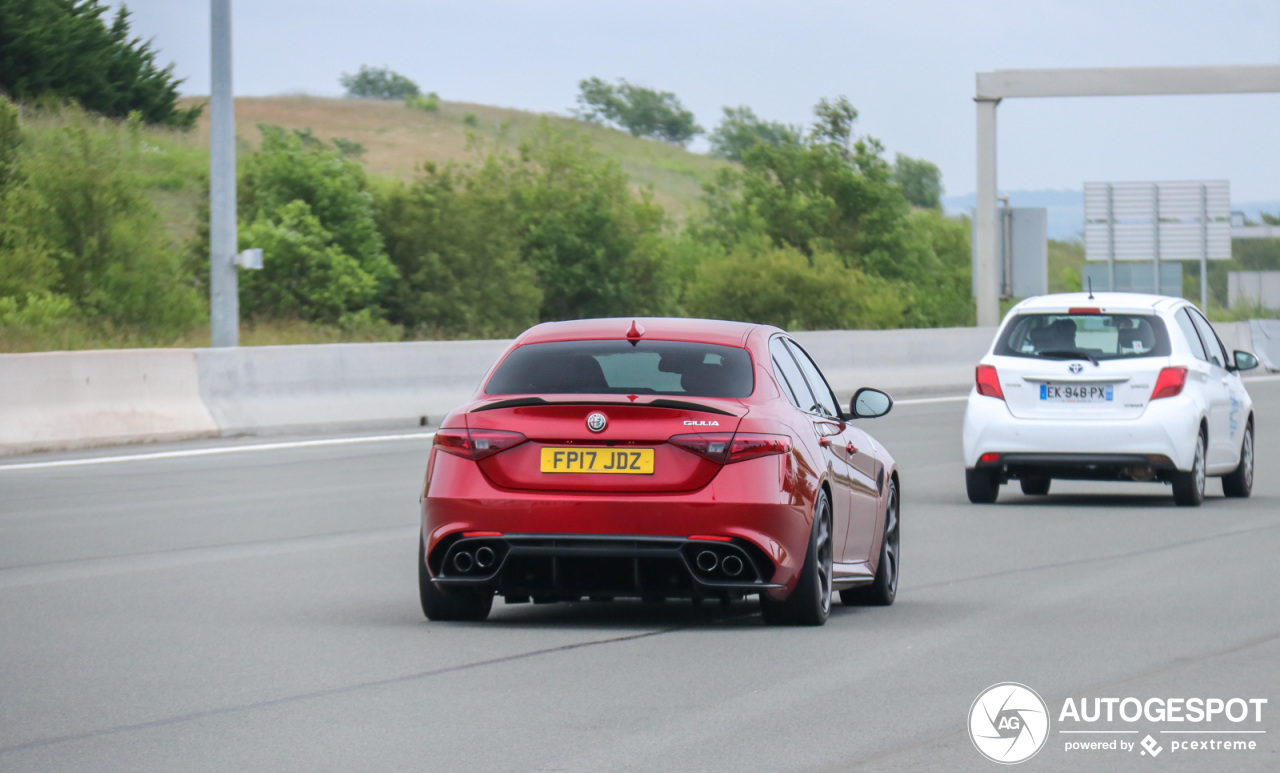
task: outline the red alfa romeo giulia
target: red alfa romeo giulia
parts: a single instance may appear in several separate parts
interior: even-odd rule
[[[422,610],[431,620],[482,620],[499,594],[509,603],[613,599],[617,597],[719,599],[724,603],[757,593],[767,623],[821,625],[827,620],[834,590],[845,604],[889,605],[895,599],[899,569],[899,476],[892,456],[855,421],[885,415],[893,400],[880,390],[860,388],[845,411],[809,355],[781,329],[763,325],[692,319],[598,319],[540,324],[523,333],[499,359],[472,400],[448,415],[435,435],[424,482],[419,567]]]

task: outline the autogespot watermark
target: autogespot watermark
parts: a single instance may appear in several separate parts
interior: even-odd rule
[[[1170,756],[1189,754],[1238,754],[1258,751],[1265,740],[1264,707],[1269,703],[1267,698],[1131,697],[1067,697],[1056,714],[1056,741],[1065,754],[1130,754],[1153,760],[1166,753]],[[1015,764],[1031,758],[1045,746],[1050,736],[1050,709],[1032,688],[1012,682],[990,686],[979,695],[970,709],[968,731],[976,749],[988,759],[1003,764]]]
[[[975,747],[982,755],[995,762],[1006,764],[1018,763],[1031,758],[1042,749],[1048,737],[1050,723],[1047,705],[1034,690],[1022,684],[1009,682],[993,685],[982,692],[971,706],[968,726],[970,737]]]

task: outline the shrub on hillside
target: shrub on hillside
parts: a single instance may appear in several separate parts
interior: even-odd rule
[[[242,312],[247,316],[331,322],[367,306],[377,310],[381,298],[399,276],[387,256],[373,213],[373,201],[362,165],[348,157],[340,142],[324,143],[309,130],[286,131],[277,126],[259,125],[264,140],[258,152],[246,158],[236,187],[241,248],[263,248],[264,270],[240,273]],[[207,199],[196,236],[189,245],[188,272],[201,287],[207,282],[209,242]]]
[[[900,186],[906,199],[914,206],[929,209],[942,210],[941,198],[943,191],[941,171],[935,164],[921,159],[912,158],[899,153],[895,158],[892,176],[893,181]]]
[[[378,216],[389,254],[402,276],[387,299],[389,318],[420,334],[486,338],[511,337],[538,321],[543,296],[533,268],[522,258],[519,232],[515,226],[518,202],[512,193],[507,166],[492,156],[478,169],[427,164],[422,177],[411,185],[388,188],[379,201]]]
[[[904,301],[891,283],[847,267],[834,256],[821,252],[808,256],[791,247],[774,247],[766,244],[741,244],[729,255],[700,263],[685,293],[685,306],[688,313],[711,318],[741,320],[774,325],[790,330],[891,328],[899,326],[903,319]]]
[[[439,112],[439,96],[434,92],[430,92],[427,96],[417,95],[405,98],[405,104],[408,108],[425,112]]]
[[[0,295],[18,299],[28,308],[32,299],[59,296],[68,300],[77,314],[89,322],[146,329],[161,335],[176,335],[203,321],[205,307],[183,271],[180,253],[173,247],[140,175],[144,149],[138,116],[124,125],[102,124],[73,109],[65,113],[61,127],[25,138],[15,178],[0,200]]]
[[[408,78],[385,67],[377,68],[362,65],[356,74],[342,73],[338,80],[346,90],[346,97],[390,100],[416,98],[421,94],[418,85]]]
[[[18,101],[31,102],[47,97],[75,101],[85,109],[120,119],[136,111],[145,123],[191,128],[203,109],[199,106],[184,110],[177,107],[179,79],[172,77],[173,64],[161,69],[156,65],[156,53],[147,41],[130,37],[128,10],[122,4],[109,27],[101,17],[109,8],[97,0],[8,0],[0,3],[0,90]]]
[[[594,77],[579,82],[580,93],[576,99],[580,107],[573,112],[585,120],[611,124],[627,130],[634,136],[656,139],[683,147],[696,135],[703,133],[703,129],[697,125],[691,112],[684,109],[677,97],[671,92],[662,92],[636,85],[620,79],[617,85],[609,84],[598,78]]]
[[[519,157],[496,152],[477,167],[448,166],[441,170],[428,165],[425,176],[408,189],[393,191],[381,201],[379,218],[391,256],[405,279],[391,295],[391,319],[408,327],[477,334],[512,334],[533,321],[626,314],[661,314],[673,311],[680,277],[670,270],[664,213],[645,192],[636,197],[618,163],[593,150],[583,137],[556,132],[545,119],[521,144]]]
[[[750,107],[742,106],[735,108],[723,107],[724,116],[718,126],[709,136],[712,154],[728,160],[740,161],[743,153],[758,143],[775,146],[784,145],[798,146],[803,134],[801,128],[759,119]]]

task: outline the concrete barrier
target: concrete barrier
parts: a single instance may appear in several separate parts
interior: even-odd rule
[[[1255,348],[1248,350],[1257,355],[1263,367],[1270,371],[1280,371],[1280,320],[1251,320],[1249,324],[1252,344]]]
[[[169,441],[215,436],[220,431],[199,395],[195,355],[191,350],[118,350],[0,355],[0,453],[11,454],[138,442]]]
[[[930,329],[864,331],[822,331],[795,333],[794,337],[809,352],[828,379],[842,402],[846,403],[856,389],[863,386],[878,387],[897,397],[961,393],[973,384],[975,366],[990,348],[996,328],[939,328]]]
[[[343,429],[408,427],[437,422],[452,408],[468,399],[509,341],[452,341],[206,349],[197,351],[200,394],[224,434],[256,434]]]
[[[491,340],[179,350],[133,350],[0,355],[0,454],[216,436],[435,426],[450,409],[468,399],[509,341]],[[995,331],[991,327],[911,330],[806,332],[795,335],[825,372],[843,403],[860,386],[876,386],[898,397],[964,393],[973,383],[973,368],[989,347]],[[1255,351],[1271,370],[1280,364],[1280,322],[1215,325],[1228,348]]]

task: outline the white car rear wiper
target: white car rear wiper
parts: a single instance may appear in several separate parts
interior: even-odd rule
[[[1086,359],[1096,366],[1099,366],[1099,360],[1087,352],[1079,350],[1050,350],[1038,352],[1036,356],[1060,359]]]

